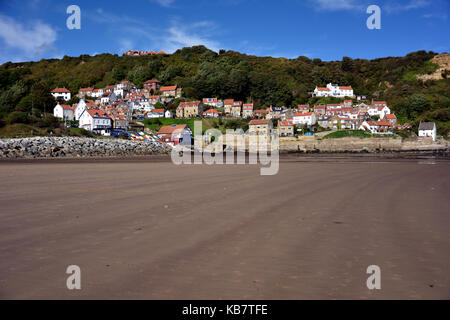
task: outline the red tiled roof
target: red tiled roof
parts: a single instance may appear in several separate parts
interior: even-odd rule
[[[73,109],[70,105],[66,105],[62,104],[64,105],[59,105],[63,108],[61,109],[68,110],[73,110]]]
[[[70,91],[68,89],[64,88],[56,88],[50,92],[55,93],[70,93]]]
[[[152,80],[148,80],[145,82],[143,83],[145,84],[149,83],[147,84],[154,83],[159,83],[161,82],[155,79],[150,79]]]
[[[278,126],[292,126],[293,124],[293,122],[291,121],[278,121]]]
[[[105,118],[107,117],[106,112],[103,111],[98,109],[88,109],[87,112],[93,117],[98,117]]]
[[[162,87],[161,86],[160,91],[173,91],[177,89],[177,86],[164,86],[166,87]]]
[[[379,120],[378,123],[379,126],[391,126],[391,123],[385,119],[381,119],[383,120]]]
[[[163,134],[170,135],[176,130],[183,130],[188,126],[185,124],[181,124],[183,125],[165,126],[163,126],[158,132],[158,134]]]
[[[222,114],[220,112],[214,109],[210,109],[204,112],[204,113],[208,114],[209,113]]]
[[[181,102],[179,105],[179,107],[183,107],[182,108],[186,106],[191,106],[191,107],[195,104],[197,107],[200,103],[200,101],[191,101],[189,102]]]
[[[250,125],[261,125],[268,124],[269,122],[269,120],[262,119],[260,120],[251,120],[249,124]]]
[[[295,117],[306,116],[310,116],[314,113],[310,112],[307,112],[303,113],[297,113],[293,116]]]

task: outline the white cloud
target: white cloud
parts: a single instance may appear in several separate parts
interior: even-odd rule
[[[359,1],[355,0],[310,0],[310,1],[314,6],[317,10],[326,11],[351,10],[360,10],[364,7],[363,6]]]
[[[417,9],[423,8],[428,6],[431,4],[430,1],[426,0],[412,0],[408,2],[403,4],[390,2],[384,6],[383,5],[383,9],[387,11],[389,13],[393,13],[412,10]]]
[[[217,27],[215,23],[206,20],[202,20],[191,23],[177,19],[168,20],[168,26],[154,26],[147,22],[123,15],[118,16],[105,11],[99,8],[94,15],[89,15],[88,18],[96,22],[109,25],[108,30],[114,32],[115,38],[119,38],[117,50],[117,54],[121,54],[129,49],[142,50],[152,50],[156,51],[163,50],[169,54],[183,47],[190,46],[203,45],[214,51],[218,51],[220,46],[219,42],[212,39],[214,37]]]
[[[174,2],[174,0],[153,0],[151,1],[155,2],[164,7],[171,7]]]
[[[10,17],[0,14],[0,37],[6,45],[3,51],[5,50],[18,50],[21,56],[29,58],[36,58],[42,55],[46,51],[54,51],[53,43],[57,40],[57,33],[50,25],[37,21],[30,23],[27,25],[21,23]]]
[[[438,13],[434,14],[434,13],[432,14],[426,14],[422,15],[422,18],[427,19],[439,19],[446,20],[448,19],[448,15],[445,13],[440,14]]]
[[[163,41],[167,51],[172,52],[182,47],[189,46],[203,45],[212,50],[218,52],[219,50],[219,44],[217,41],[209,39],[209,35],[205,32],[203,30],[207,29],[212,30],[215,26],[212,22],[206,21],[201,21],[193,24],[184,24],[180,25],[176,22],[172,22],[171,26],[168,30],[168,33],[164,37]]]

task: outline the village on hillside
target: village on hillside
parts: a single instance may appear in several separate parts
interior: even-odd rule
[[[395,131],[412,129],[409,124],[398,124],[396,115],[392,112],[386,101],[369,101],[363,96],[355,96],[352,86],[342,86],[330,83],[325,87],[316,87],[311,95],[317,97],[330,97],[339,98],[342,102],[334,104],[298,105],[295,109],[282,106],[255,107],[254,103],[246,103],[232,99],[204,98],[200,101],[188,101],[183,96],[183,89],[175,85],[164,85],[155,78],[144,82],[142,90],[128,80],[102,88],[81,88],[76,95],[80,100],[71,106],[63,103],[72,99],[72,94],[67,88],[55,88],[51,93],[58,102],[54,109],[54,116],[71,125],[99,135],[116,137],[131,129],[143,129],[142,121],[147,119],[170,118],[184,119],[201,118],[216,118],[222,121],[237,120],[247,121],[249,134],[264,134],[269,135],[275,132],[281,137],[296,137],[300,135],[314,135],[317,131],[338,130],[359,130],[375,135],[391,135]],[[189,127],[179,123],[161,127],[156,134],[165,142],[175,145],[181,141],[180,137],[171,134],[176,130],[182,130],[184,136],[193,135]],[[427,136],[436,141],[436,126],[432,123],[423,123],[418,136]]]

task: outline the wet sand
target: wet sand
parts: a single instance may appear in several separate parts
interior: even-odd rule
[[[0,161],[0,299],[354,299],[450,299],[450,197],[450,161],[431,159],[397,159],[351,156],[284,157],[276,176],[260,176],[259,166],[241,165],[216,166],[196,165],[175,166],[167,160],[65,161]],[[80,265],[82,289],[70,291],[66,287],[68,265]],[[368,290],[366,285],[368,265],[378,265],[381,269],[381,290]]]

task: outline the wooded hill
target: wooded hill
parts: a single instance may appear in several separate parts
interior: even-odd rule
[[[68,57],[21,63],[6,63],[0,66],[0,116],[6,119],[13,111],[29,113],[32,107],[36,110],[51,112],[55,104],[50,92],[54,87],[66,87],[75,95],[81,87],[92,87],[99,88],[128,79],[139,87],[148,79],[157,78],[166,85],[177,85],[183,87],[185,99],[200,99],[204,97],[232,98],[246,102],[254,102],[257,109],[270,105],[293,107],[299,104],[313,104],[320,100],[309,95],[316,86],[324,86],[329,82],[352,86],[356,95],[367,95],[369,99],[386,100],[401,122],[407,121],[414,124],[421,120],[437,121],[441,135],[449,132],[450,87],[448,70],[442,72],[442,80],[418,80],[415,75],[433,74],[439,67],[430,60],[438,54],[431,52],[420,51],[411,53],[403,57],[390,57],[371,60],[344,58],[340,61],[325,62],[319,59],[310,59],[303,56],[293,59],[251,56],[232,51],[221,51],[216,53],[202,46],[182,48],[171,55],[137,56],[122,56],[107,54],[92,56]],[[323,100],[331,104],[333,99]]]

